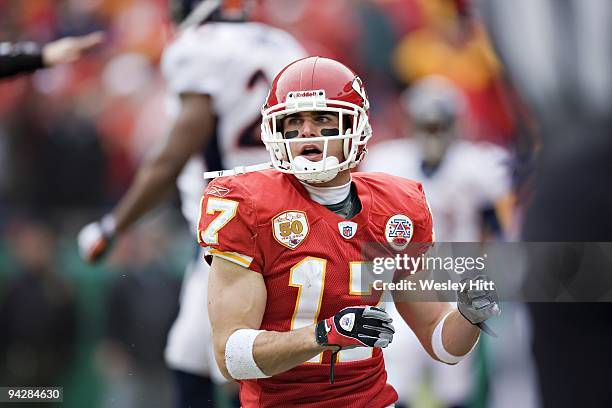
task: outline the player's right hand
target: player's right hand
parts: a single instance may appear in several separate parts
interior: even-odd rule
[[[82,228],[78,235],[79,254],[83,260],[89,263],[94,263],[100,260],[110,247],[115,234],[115,222],[112,215],[107,215],[99,221],[88,224]]]
[[[316,334],[317,343],[326,346],[337,346],[341,349],[360,347],[386,347],[391,343],[395,331],[392,323],[392,319],[384,310],[371,306],[359,306],[355,307],[348,307],[341,310],[333,316],[317,323]]]

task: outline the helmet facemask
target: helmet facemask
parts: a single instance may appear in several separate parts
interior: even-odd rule
[[[363,158],[366,151],[365,147],[371,135],[371,130],[365,108],[349,102],[327,99],[324,90],[290,92],[287,95],[286,102],[271,106],[262,110],[262,139],[270,155],[272,164],[276,170],[294,175],[302,181],[315,184],[330,181],[341,171],[356,167]],[[303,137],[285,138],[282,132],[282,120],[287,116],[300,112],[308,111],[331,112],[338,114],[338,125],[337,134],[312,137]],[[294,157],[291,151],[291,143],[303,144],[310,143],[323,143],[322,158],[318,161],[312,161],[302,156]],[[340,160],[334,156],[328,154],[330,141],[342,140],[344,160]]]

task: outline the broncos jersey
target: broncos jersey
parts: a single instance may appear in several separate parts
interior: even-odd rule
[[[371,273],[364,255],[369,247],[376,247],[378,255],[388,256],[412,243],[430,243],[432,239],[432,219],[424,194],[419,183],[380,173],[353,173],[352,177],[363,209],[353,218],[346,220],[310,198],[305,188],[295,177],[271,170],[237,176],[217,178],[210,183],[202,199],[198,239],[209,255],[220,257],[263,275],[268,295],[261,329],[282,332],[307,326],[332,316],[345,307],[379,303],[381,293],[372,293],[367,274]],[[335,384],[329,382],[331,352],[327,351],[288,371],[265,379],[240,381],[242,407],[308,406],[313,407],[387,407],[397,399],[396,391],[388,384],[381,349],[360,347],[339,352],[335,372]],[[393,244],[395,250],[384,249]],[[409,330],[406,325],[398,329]]]
[[[306,56],[305,51],[293,37],[284,31],[259,23],[252,22],[244,23],[212,22],[186,29],[164,52],[161,65],[169,94],[167,102],[169,113],[172,119],[178,114],[180,106],[179,95],[183,93],[207,94],[211,96],[216,119],[216,130],[213,139],[203,152],[196,155],[188,162],[178,180],[178,187],[181,194],[184,215],[193,227],[193,233],[196,229],[199,199],[205,185],[202,175],[205,170],[218,170],[268,161],[269,157],[260,138],[260,112],[272,80],[280,70],[292,61]]]
[[[428,177],[422,170],[421,165],[422,160],[419,145],[414,139],[403,138],[379,143],[370,148],[368,155],[361,168],[365,171],[380,171],[416,180],[422,183],[428,194],[428,200],[434,215],[434,226],[437,242],[471,242],[480,240],[480,211],[485,207],[494,203],[510,191],[509,161],[507,152],[501,148],[491,144],[459,140],[450,145],[437,171]]]

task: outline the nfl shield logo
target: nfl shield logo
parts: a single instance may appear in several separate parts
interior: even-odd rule
[[[355,234],[357,230],[357,224],[353,222],[347,221],[342,221],[344,222],[339,222],[338,225],[339,231],[342,237],[346,239],[351,239]]]

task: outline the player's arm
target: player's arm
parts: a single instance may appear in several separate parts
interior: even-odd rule
[[[382,310],[368,306],[345,308],[330,318],[309,326],[285,332],[259,330],[266,305],[267,293],[262,275],[221,258],[214,256],[209,279],[208,296],[208,309],[212,327],[215,356],[219,367],[224,376],[238,380],[269,377],[290,370],[326,350],[338,351],[343,348],[364,347],[385,347],[391,342],[394,331],[390,317]]]
[[[467,355],[476,343],[480,332],[479,328],[469,322],[454,308],[448,302],[418,302],[396,301],[395,304],[398,311],[404,320],[414,332],[425,349],[434,359],[450,364],[454,364],[463,357]],[[457,357],[457,361],[447,358],[439,350],[439,344],[434,344],[440,341],[445,351],[452,356]],[[441,331],[440,338],[433,338],[437,327]]]
[[[513,211],[516,202],[516,198],[514,194],[510,192],[508,192],[494,202],[495,213],[500,223],[504,236],[509,231],[512,223]]]
[[[124,196],[110,215],[104,217],[101,221],[90,224],[84,227],[79,235],[79,244],[81,255],[86,261],[93,262],[99,259],[107,249],[114,235],[124,231],[147,212],[157,206],[167,195],[172,189],[176,180],[182,169],[191,156],[205,147],[210,139],[213,130],[214,116],[211,97],[205,94],[185,93],[181,95],[181,109],[168,137],[146,160],[138,170],[134,181]]]
[[[79,58],[87,51],[99,44],[103,41],[103,35],[100,31],[83,36],[77,37],[67,37],[45,44],[42,47],[32,42],[25,42],[13,44],[5,42],[1,43],[0,50],[0,78],[4,78],[19,74],[74,61]]]
[[[266,305],[267,293],[262,275],[221,258],[214,256],[209,277],[208,300],[208,308],[212,329],[215,354],[218,366],[225,377],[239,379],[255,378],[271,376],[288,370],[310,359],[328,348],[317,343],[315,337],[315,324],[303,328],[286,332],[264,331],[256,332],[260,327]],[[248,361],[250,354],[256,366]]]
[[[401,299],[401,295],[396,294],[394,299],[397,310],[416,335],[427,352],[435,359],[448,364],[455,364],[462,360],[473,348],[478,340],[480,332],[479,326],[486,320],[501,313],[497,294],[494,285],[486,275],[481,275],[471,278],[465,278],[461,282],[466,284],[462,290],[457,293],[457,309],[446,302],[420,302],[408,301]],[[471,289],[470,282],[480,282],[479,289]],[[488,282],[489,286],[483,286],[482,282]],[[487,330],[484,326],[483,330]]]
[[[122,232],[148,211],[157,206],[173,187],[179,174],[191,156],[205,147],[211,136],[213,128],[214,116],[211,98],[207,95],[191,93],[181,94],[181,109],[168,138],[144,163],[138,171],[134,182],[113,212],[115,218],[117,232]]]
[[[456,364],[472,350],[478,340],[480,333],[480,328],[476,326],[489,318],[500,314],[497,294],[494,285],[487,287],[483,290],[473,290],[469,284],[469,280],[489,281],[488,277],[482,275],[471,278],[465,278],[461,283],[466,283],[463,290],[457,294],[457,308],[453,307],[447,302],[412,301],[401,293],[393,292],[395,306],[405,322],[409,325],[427,352],[435,359],[448,364]],[[433,222],[430,209],[421,186],[418,186],[423,197],[419,204],[422,210],[415,215],[414,243],[434,243]],[[417,278],[422,272],[417,272],[413,277]]]
[[[509,154],[504,149],[486,144],[480,147],[479,154],[474,158],[477,162],[476,167],[478,171],[475,176],[475,185],[478,189],[477,196],[480,196],[481,204],[482,207],[487,207],[492,204],[504,236],[511,230],[512,221],[516,198],[511,186],[512,175],[511,174]]]

